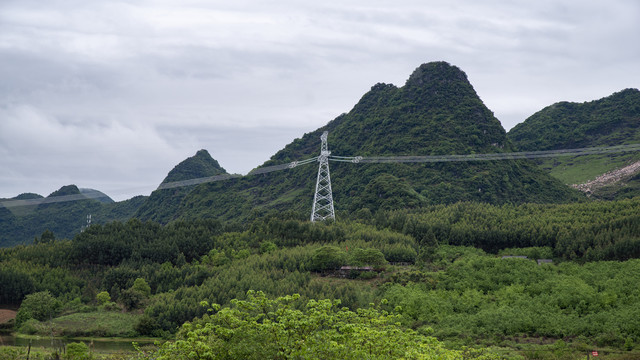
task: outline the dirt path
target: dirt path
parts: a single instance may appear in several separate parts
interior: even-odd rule
[[[595,179],[582,184],[575,184],[571,186],[586,193],[591,193],[595,190],[604,186],[616,183],[617,182],[640,171],[640,161],[639,161],[632,164],[622,168],[611,171],[599,176]]]
[[[6,323],[7,322],[13,319],[15,319],[16,315],[16,311],[5,309],[0,309],[0,324]]]

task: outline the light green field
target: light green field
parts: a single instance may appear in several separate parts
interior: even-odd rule
[[[25,324],[21,330],[27,333],[48,336],[52,334],[56,336],[81,337],[132,337],[138,335],[134,327],[141,315],[135,314],[115,312],[102,312],[81,313],[77,313],[63,316],[44,322],[31,321]]]
[[[598,176],[610,171],[626,166],[633,162],[640,160],[640,154],[632,153],[628,154],[609,154],[593,155],[573,157],[559,157],[540,160],[539,165],[546,170],[554,177],[566,184],[578,184],[593,180]]]

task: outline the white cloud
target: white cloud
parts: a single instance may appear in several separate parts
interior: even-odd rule
[[[110,186],[116,190],[148,183],[157,184],[176,163],[205,147],[229,172],[245,172],[261,163],[290,140],[327,123],[341,112],[347,112],[370,87],[380,81],[401,86],[415,67],[427,61],[445,60],[464,69],[479,95],[508,129],[543,107],[562,100],[583,101],[596,99],[627,87],[638,87],[640,54],[635,38],[640,31],[640,3],[634,0],[589,1],[551,0],[534,1],[406,0],[391,2],[378,0],[305,2],[290,0],[264,2],[253,0],[222,1],[194,0],[68,2],[64,0],[6,0],[0,3],[0,147],[1,197],[15,196],[19,190],[47,193],[67,183],[104,180],[93,187]]]
[[[10,169],[9,175],[0,177],[3,191],[10,189],[20,192],[38,192],[45,195],[62,186],[73,183],[81,187],[99,187],[113,189],[126,184],[130,186],[145,186],[148,191],[160,182],[167,170],[157,168],[167,161],[177,162],[181,160],[180,153],[156,133],[154,129],[135,124],[131,126],[116,121],[100,122],[78,122],[49,117],[37,108],[23,104],[0,107],[0,148],[5,154],[12,154],[0,160],[2,168]],[[13,182],[17,177],[25,182],[18,184]],[[37,188],[23,188],[35,182]]]

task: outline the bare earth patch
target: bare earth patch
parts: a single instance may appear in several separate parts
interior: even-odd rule
[[[5,309],[0,309],[0,324],[6,323],[7,322],[13,319],[15,319],[16,315],[16,311]]]
[[[618,169],[612,171],[599,176],[594,180],[581,184],[575,184],[570,186],[589,194],[601,187],[609,185],[617,182],[640,171],[640,160],[628,166]]]

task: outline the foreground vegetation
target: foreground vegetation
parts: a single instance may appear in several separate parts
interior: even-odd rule
[[[142,357],[197,358],[250,358],[254,343],[269,344],[274,358],[319,357],[340,359],[367,349],[356,339],[379,339],[368,344],[372,358],[433,358],[492,357],[553,359],[571,358],[596,347],[620,358],[640,356],[640,291],[636,285],[640,279],[640,199],[602,203],[586,203],[567,205],[491,205],[470,203],[428,207],[415,210],[371,213],[366,208],[339,222],[330,224],[312,224],[295,214],[257,217],[245,226],[211,220],[172,223],[166,226],[134,220],[93,226],[71,240],[57,240],[48,233],[32,245],[0,250],[0,303],[20,305],[14,328],[21,333],[97,337],[151,336],[176,340],[136,355]],[[390,347],[383,341],[392,335],[397,344],[426,344]],[[535,259],[553,259],[553,263],[538,265]],[[523,255],[529,259],[501,258],[505,255]],[[346,264],[351,270],[337,270]],[[319,344],[333,344],[322,349]]]

